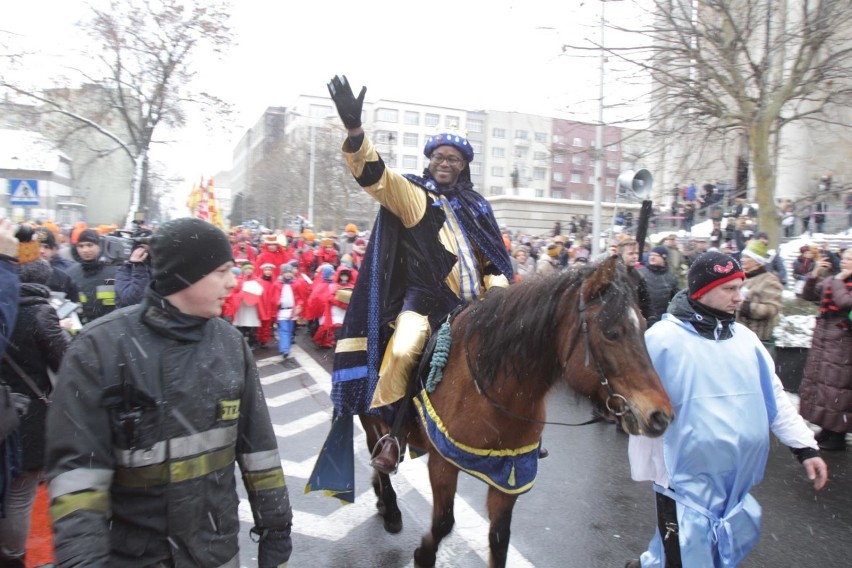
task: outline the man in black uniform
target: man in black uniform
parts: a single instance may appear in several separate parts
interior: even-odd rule
[[[234,287],[233,254],[226,235],[216,227],[199,219],[183,218],[164,224],[152,239],[153,280],[142,303],[107,314],[83,329],[64,357],[47,430],[47,464],[57,563],[64,567],[102,566],[119,567],[239,567],[238,540],[240,525],[234,466],[238,462],[256,526],[252,529],[259,542],[259,568],[282,567],[290,557],[292,513],[274,433],[252,355],[240,332],[219,317],[224,302]]]

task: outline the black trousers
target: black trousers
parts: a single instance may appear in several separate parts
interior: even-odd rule
[[[658,526],[661,535],[666,558],[665,568],[682,568],[681,554],[678,537],[679,530],[676,507],[676,501],[669,497],[663,494],[655,492]]]

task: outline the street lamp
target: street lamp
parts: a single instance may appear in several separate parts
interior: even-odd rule
[[[293,110],[287,112],[292,116],[305,119],[309,127],[309,165],[308,188],[308,204],[307,217],[312,226],[315,225],[314,210],[315,191],[316,149],[316,133],[318,121],[324,121],[335,117],[336,115],[331,114],[320,117],[305,115]]]
[[[595,180],[593,197],[592,228],[593,235],[592,242],[592,254],[594,258],[600,253],[601,215],[601,209],[603,194],[604,163],[603,159],[604,151],[603,147],[604,131],[603,113],[604,107],[604,100],[605,50],[604,46],[605,14],[605,5],[607,1],[621,1],[619,0],[600,0],[601,4],[600,27],[600,40],[599,47],[600,51],[599,68],[599,92],[598,123],[596,129],[596,139]]]
[[[310,143],[309,166],[308,195],[308,218],[313,225],[314,222],[314,205],[315,183],[316,134],[316,127],[312,122],[310,125]]]

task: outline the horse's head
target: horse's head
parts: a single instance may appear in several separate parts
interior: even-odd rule
[[[614,256],[596,265],[586,277],[579,291],[580,320],[566,353],[571,374],[579,373],[582,364],[587,386],[593,384],[590,380],[592,375],[598,382],[591,390],[590,394],[596,404],[608,414],[618,419],[627,433],[653,437],[660,436],[672,421],[674,413],[670,401],[652,364],[644,342],[645,327],[636,300],[636,285],[628,271]]]

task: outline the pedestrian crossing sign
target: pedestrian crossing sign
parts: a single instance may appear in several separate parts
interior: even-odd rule
[[[38,180],[32,179],[9,179],[9,186],[10,205],[39,205],[39,195]]]

